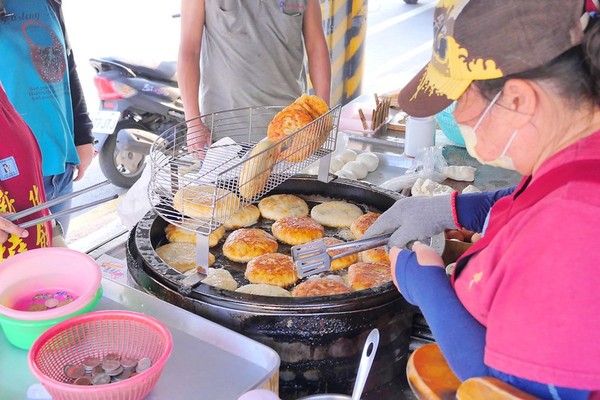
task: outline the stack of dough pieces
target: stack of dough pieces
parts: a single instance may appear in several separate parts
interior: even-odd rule
[[[267,135],[270,140],[278,142],[293,134],[301,129],[303,130],[289,140],[285,140],[282,144],[280,153],[277,159],[293,162],[299,162],[304,160],[310,156],[313,152],[320,148],[327,138],[331,129],[332,123],[331,118],[326,118],[316,123],[305,129],[302,128],[314,121],[328,112],[329,108],[327,104],[317,96],[304,94],[293,103],[285,108],[277,114],[269,124]]]

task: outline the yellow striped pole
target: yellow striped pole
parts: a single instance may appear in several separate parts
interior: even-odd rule
[[[331,104],[345,104],[360,95],[364,64],[364,47],[367,24],[367,0],[321,0],[323,20],[323,25],[331,57],[332,79]]]

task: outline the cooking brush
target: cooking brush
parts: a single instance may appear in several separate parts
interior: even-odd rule
[[[331,266],[332,261],[355,253],[381,246],[387,244],[388,240],[393,232],[391,232],[369,238],[357,240],[329,246],[321,239],[301,245],[293,246],[291,250],[292,257],[296,268],[297,274],[300,278],[319,273],[329,271]],[[332,255],[329,253],[344,249],[348,250]]]

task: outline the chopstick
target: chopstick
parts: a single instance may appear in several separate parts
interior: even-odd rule
[[[106,185],[110,182],[107,180],[91,186],[87,188],[74,192],[68,194],[39,204],[35,206],[10,215],[5,216],[6,219],[10,221],[14,221],[23,217],[27,216],[43,209],[48,208],[55,205],[83,194]],[[54,214],[52,219],[58,215],[58,214]],[[90,206],[95,204],[90,203],[89,207]]]
[[[29,221],[19,225],[22,228],[28,228],[47,221],[53,219],[79,211],[114,199],[118,198],[118,194],[114,194],[114,195],[82,205],[78,206],[68,209],[36,219]]]
[[[368,128],[367,122],[363,111],[362,109],[358,109],[358,113],[364,130],[367,130]]]

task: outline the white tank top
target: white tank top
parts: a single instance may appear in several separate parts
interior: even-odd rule
[[[306,77],[304,45],[302,31],[306,0],[205,0],[206,13],[201,58],[201,113],[206,114],[218,111],[253,106],[284,106],[289,104],[306,91]]]

